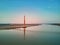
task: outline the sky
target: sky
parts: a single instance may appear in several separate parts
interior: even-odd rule
[[[0,0],[0,23],[23,23],[23,18],[25,14],[26,18],[26,23],[60,23],[60,2],[59,4],[60,0]]]

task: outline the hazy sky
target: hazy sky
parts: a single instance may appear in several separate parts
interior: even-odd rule
[[[22,19],[23,21],[23,16],[26,15],[28,21],[30,21],[31,24],[31,22],[34,23],[32,22],[36,23],[39,23],[44,22],[42,23],[53,22],[57,23],[55,22],[60,23],[60,2],[59,4],[60,0],[0,0],[0,23],[22,23],[23,22]],[[33,21],[33,20],[34,20],[35,21]],[[29,23],[29,22],[28,22],[28,23]]]

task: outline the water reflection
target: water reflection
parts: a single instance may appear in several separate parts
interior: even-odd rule
[[[56,26],[50,26],[52,25],[45,26],[47,25],[44,25],[40,26],[27,28],[26,35],[26,39],[24,41],[24,36],[23,29],[19,29],[11,30],[1,30],[0,33],[0,45],[60,45],[60,27]],[[29,30],[30,30],[30,31],[29,32]]]

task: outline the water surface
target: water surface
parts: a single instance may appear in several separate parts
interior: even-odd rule
[[[26,29],[27,31],[26,32],[26,36],[24,41],[24,36],[23,29],[19,29],[5,30],[0,30],[0,45],[60,45],[60,27],[58,26],[44,25],[40,26],[34,27],[30,27]]]

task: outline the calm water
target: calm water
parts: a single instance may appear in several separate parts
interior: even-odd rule
[[[0,30],[0,45],[60,45],[60,27],[58,26],[53,26],[49,25],[45,26],[47,25],[41,25],[43,26],[31,27],[26,29],[27,31],[26,32],[26,36],[24,41],[23,29],[19,29],[9,30]],[[22,31],[21,32],[21,30],[22,30]]]

